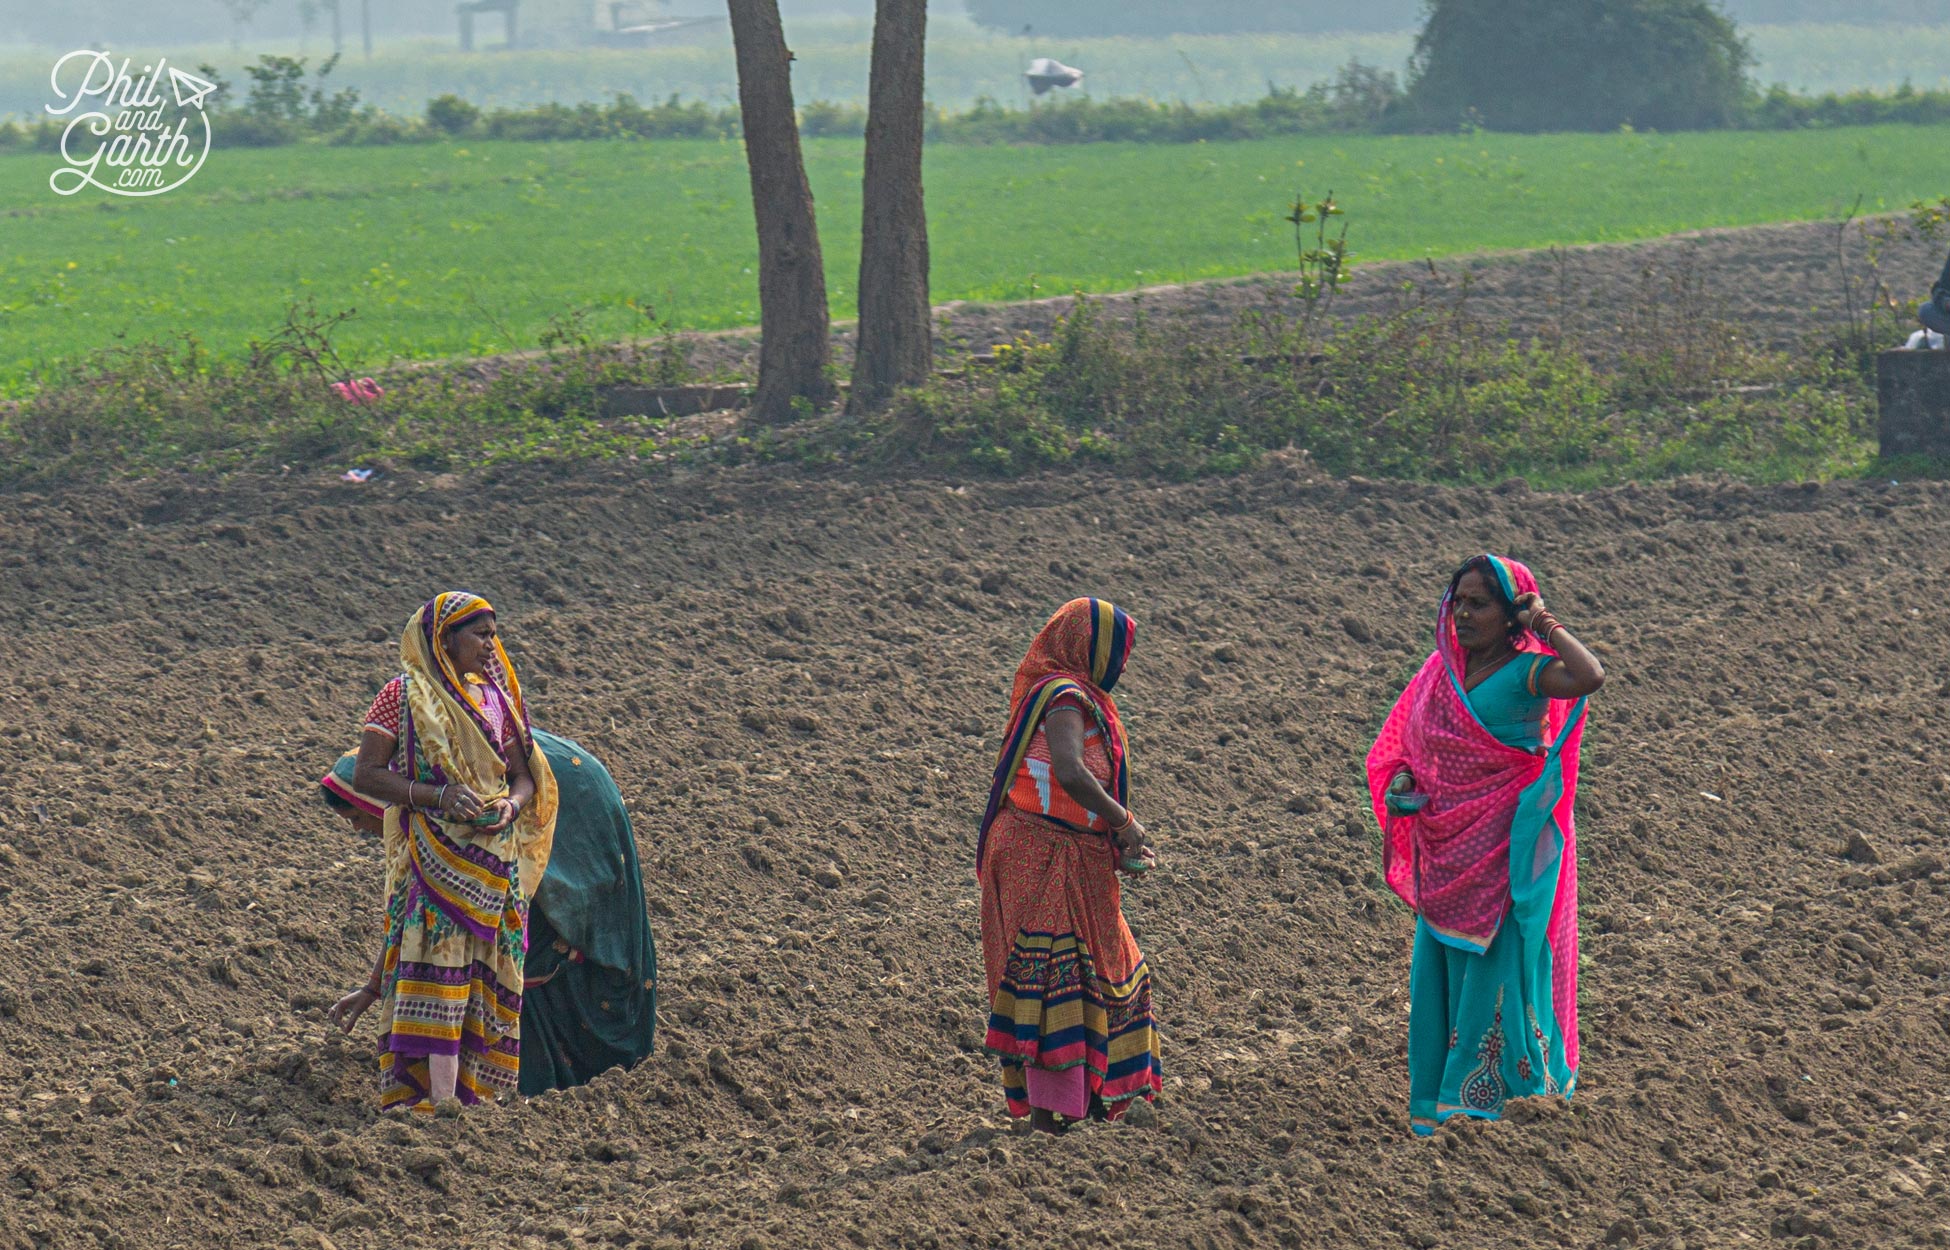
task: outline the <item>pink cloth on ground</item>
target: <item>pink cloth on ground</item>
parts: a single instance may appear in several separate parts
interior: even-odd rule
[[[1466,949],[1486,950],[1500,928],[1512,900],[1511,826],[1520,794],[1545,770],[1546,758],[1498,742],[1475,716],[1460,688],[1465,656],[1454,630],[1451,603],[1445,598],[1438,619],[1437,647],[1388,715],[1366,762],[1373,808],[1383,832],[1386,882],[1443,940]],[[1547,747],[1565,737],[1559,752],[1563,786],[1551,813],[1563,839],[1559,855],[1553,838],[1539,838],[1523,886],[1538,881],[1553,868],[1559,873],[1543,938],[1552,952],[1552,997],[1570,1068],[1577,1069],[1577,886],[1574,815],[1583,720],[1564,734],[1574,703],[1552,699],[1545,718],[1544,739]],[[1383,797],[1390,780],[1405,767],[1429,799],[1422,811],[1406,817],[1389,814]],[[1537,582],[1526,565],[1505,559],[1518,596],[1537,591]],[[1527,632],[1516,644],[1520,651],[1556,654]]]
[[[1087,1089],[1084,1066],[1079,1065],[1057,1071],[1032,1067],[1025,1067],[1028,1098],[1031,1107],[1046,1109],[1072,1119],[1084,1119],[1088,1109]]]

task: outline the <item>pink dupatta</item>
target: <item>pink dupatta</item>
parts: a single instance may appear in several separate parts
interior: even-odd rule
[[[1372,804],[1383,831],[1385,880],[1442,943],[1473,952],[1487,951],[1507,916],[1515,923],[1528,968],[1549,951],[1552,1005],[1565,1041],[1566,1063],[1575,1071],[1578,1060],[1576,1013],[1577,943],[1574,809],[1585,700],[1550,702],[1541,755],[1505,745],[1490,734],[1470,706],[1462,682],[1464,654],[1455,634],[1452,601],[1446,594],[1438,614],[1437,647],[1386,718],[1367,761]],[[1383,802],[1387,785],[1406,768],[1428,803],[1414,815],[1392,815]],[[1520,561],[1489,557],[1510,598],[1537,591],[1536,579]],[[1555,656],[1541,641],[1525,632],[1518,650]]]

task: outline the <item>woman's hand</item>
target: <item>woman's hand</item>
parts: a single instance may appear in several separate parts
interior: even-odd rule
[[[1384,792],[1384,807],[1391,815],[1402,816],[1414,815],[1427,804],[1427,796],[1417,791],[1415,779],[1410,771],[1403,769],[1392,778]]]
[[[369,987],[363,987],[343,997],[327,1010],[328,1019],[344,1033],[351,1034],[360,1016],[377,1000],[378,994]]]
[[[1141,823],[1132,814],[1129,823],[1122,831],[1112,834],[1119,853],[1120,861],[1127,859],[1142,861],[1148,867],[1156,866],[1156,852],[1148,843],[1148,836]]]
[[[516,819],[520,810],[512,799],[504,797],[493,801],[487,810],[497,813],[498,817],[493,824],[483,827],[483,832],[495,833],[504,829]]]
[[[471,822],[482,814],[485,807],[478,795],[468,786],[454,782],[443,791],[444,805],[441,809],[443,816],[450,820],[458,822]]]
[[[1517,622],[1526,630],[1530,629],[1536,617],[1547,612],[1544,602],[1540,594],[1536,592],[1527,592],[1517,597],[1515,604]]]

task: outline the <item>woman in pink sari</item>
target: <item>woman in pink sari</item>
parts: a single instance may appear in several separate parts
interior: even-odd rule
[[[1438,612],[1437,647],[1389,714],[1367,761],[1371,798],[1383,829],[1386,880],[1417,916],[1411,971],[1408,1055],[1411,1127],[1424,1136],[1453,1114],[1498,1118],[1508,1098],[1544,1094],[1571,1096],[1578,1072],[1576,885],[1574,806],[1586,698],[1605,681],[1600,661],[1546,610],[1531,572],[1517,561],[1486,554],[1467,561],[1453,577]]]

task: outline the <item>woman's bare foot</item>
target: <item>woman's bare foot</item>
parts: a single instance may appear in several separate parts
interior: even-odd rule
[[[351,1034],[360,1016],[377,1000],[377,994],[364,987],[343,997],[327,1010],[328,1019],[344,1033]]]
[[[459,1054],[450,1055],[436,1054],[428,1056],[429,1076],[428,1100],[437,1106],[450,1101],[455,1101],[459,1066]]]

